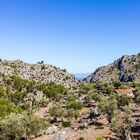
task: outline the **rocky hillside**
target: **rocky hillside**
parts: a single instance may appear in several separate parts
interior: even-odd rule
[[[1,59],[0,66],[0,73],[6,75],[10,76],[15,75],[19,76],[24,79],[38,81],[38,82],[47,83],[53,82],[59,85],[62,85],[66,87],[66,88],[70,88],[75,86],[77,82],[74,76],[68,73],[67,72],[65,69],[63,70],[54,66],[46,64],[45,64],[42,62],[40,62],[36,64],[29,64],[19,60],[11,61],[4,60],[2,61]]]
[[[109,82],[113,81],[128,82],[140,82],[140,53],[136,55],[130,55],[132,56],[125,55],[123,56],[119,59],[113,62],[113,63],[106,66],[101,67],[97,69],[96,70],[96,71],[86,78],[83,80],[87,82],[87,83],[98,82]]]

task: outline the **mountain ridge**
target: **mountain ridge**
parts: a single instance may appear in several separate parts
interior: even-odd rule
[[[43,61],[39,62],[36,64],[31,64],[24,62],[20,60],[1,60],[0,63],[0,73],[5,75],[12,76],[12,75],[16,75],[24,79],[30,80],[34,80],[38,82],[47,83],[53,82],[59,85],[62,85],[66,87],[67,88],[71,88],[75,86],[77,82],[75,76],[69,73],[68,73],[66,69],[61,69],[57,67],[48,64],[44,64]]]
[[[138,55],[124,55],[120,58],[112,63],[104,66],[102,66],[96,69],[95,72],[88,76],[82,81],[84,81],[88,83],[97,82],[110,82],[114,81],[125,82],[140,82],[140,53],[136,54]]]

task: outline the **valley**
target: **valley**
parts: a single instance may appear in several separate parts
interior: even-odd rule
[[[45,64],[41,62],[36,64],[29,64],[19,60],[13,61],[1,60],[0,65],[0,140],[18,140],[22,139],[45,140],[114,140],[139,140],[140,136],[140,88],[139,75],[140,73],[138,65],[140,61],[140,57],[139,54],[134,56],[126,56],[119,59],[109,66],[102,67],[96,70],[95,73],[89,76],[82,81],[77,81],[75,77],[66,71],[51,65]],[[118,67],[122,70],[117,72]],[[122,60],[124,64],[118,63]],[[119,77],[119,79],[115,78]]]

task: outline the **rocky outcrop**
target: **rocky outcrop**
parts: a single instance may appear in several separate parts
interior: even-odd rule
[[[58,132],[58,127],[56,126],[51,126],[53,127],[49,127],[46,131],[46,135],[49,135],[54,134]]]
[[[59,132],[53,136],[50,140],[66,140],[65,137],[64,133],[60,132]]]
[[[48,83],[53,82],[59,85],[62,85],[66,87],[67,88],[71,88],[75,86],[77,82],[74,76],[66,71],[65,69],[61,69],[54,66],[42,63],[34,64],[29,64],[19,60],[11,61],[4,60],[0,62],[0,73],[3,74],[10,76],[15,75],[19,76],[24,79],[38,81],[36,82]]]
[[[132,56],[125,55],[123,56],[119,59],[113,62],[113,63],[106,66],[101,67],[97,69],[96,70],[96,71],[86,78],[83,80],[87,82],[87,83],[98,82],[110,82],[114,81],[127,82],[140,82],[140,53],[136,55],[130,55]]]

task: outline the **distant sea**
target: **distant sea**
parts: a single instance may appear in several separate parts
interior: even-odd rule
[[[82,80],[91,74],[89,73],[77,73],[75,74],[74,74],[77,80]]]

